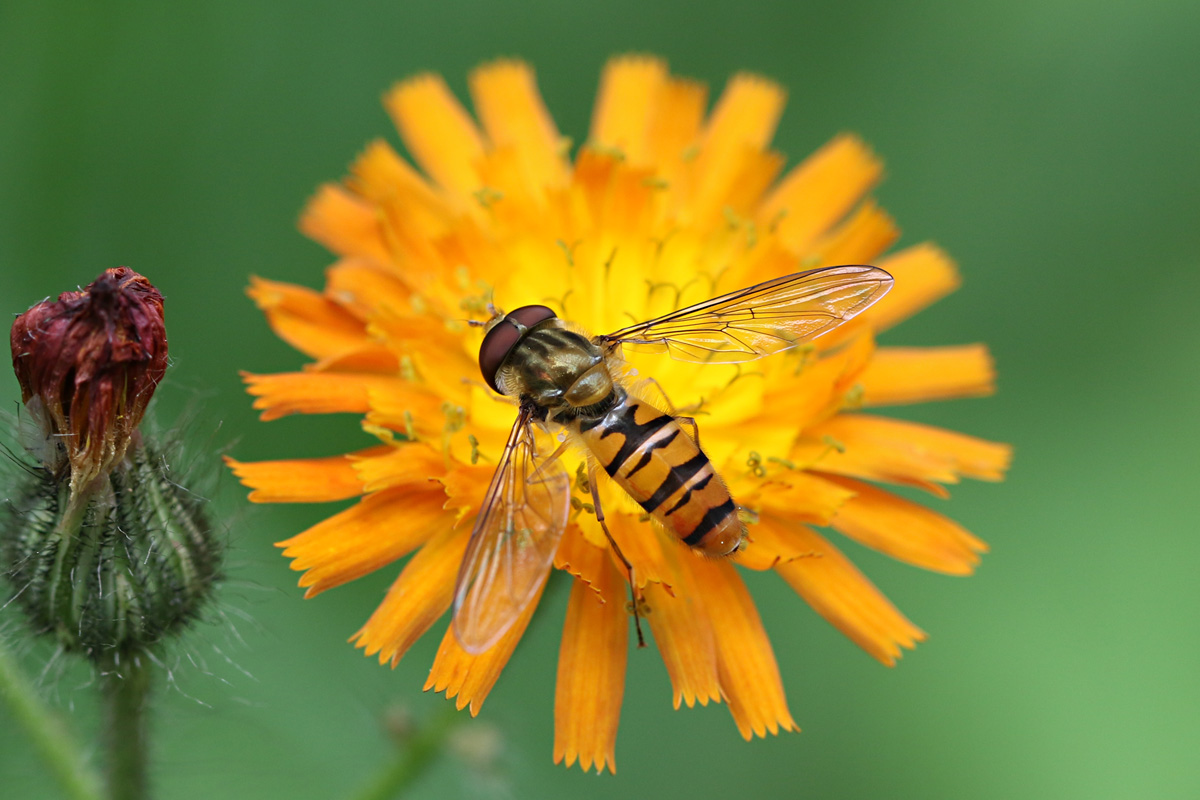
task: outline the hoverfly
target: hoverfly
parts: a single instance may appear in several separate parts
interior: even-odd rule
[[[538,594],[549,573],[571,509],[571,480],[559,457],[571,443],[588,450],[589,483],[597,519],[629,574],[635,619],[638,605],[632,568],[607,530],[593,471],[596,463],[657,522],[693,549],[714,557],[726,556],[740,548],[746,533],[728,489],[699,445],[695,419],[668,414],[642,399],[621,372],[622,347],[667,354],[678,360],[701,363],[740,363],[784,351],[831,331],[878,301],[891,287],[893,278],[874,266],[850,265],[810,270],[767,281],[608,334],[588,338],[574,330],[545,305],[528,305],[506,314],[497,310],[487,324],[478,359],[483,378],[494,391],[518,401],[519,411],[475,523],[456,582],[453,627],[460,645],[471,654],[484,652],[497,642]],[[564,432],[563,445],[548,456],[538,453],[534,426],[548,432]]]

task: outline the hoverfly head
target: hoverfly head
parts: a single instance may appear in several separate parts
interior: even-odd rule
[[[486,331],[479,353],[479,362],[482,376],[493,390],[502,393],[495,378],[509,355],[532,328],[543,321],[556,317],[554,310],[542,305],[530,305],[518,308],[507,314],[498,311],[487,324]]]

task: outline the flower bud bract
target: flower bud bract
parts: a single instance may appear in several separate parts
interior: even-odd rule
[[[0,519],[0,556],[17,602],[37,631],[53,634],[65,649],[98,657],[110,649],[126,650],[151,645],[175,633],[198,615],[218,578],[222,546],[206,518],[203,499],[178,484],[161,453],[152,444],[136,444],[114,470],[98,479],[79,513],[73,513],[69,484],[47,469],[29,469]]]

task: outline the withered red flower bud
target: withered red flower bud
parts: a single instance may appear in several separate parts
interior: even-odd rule
[[[42,301],[17,318],[11,330],[12,361],[27,409],[42,424],[47,435],[57,439],[56,451],[65,455],[70,466],[72,491],[79,491],[97,477],[107,474],[124,456],[157,385],[166,370],[168,355],[161,294],[147,279],[125,266],[107,270],[82,291],[64,293],[55,301]]]

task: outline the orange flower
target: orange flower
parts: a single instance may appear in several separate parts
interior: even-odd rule
[[[865,197],[880,176],[881,164],[857,138],[842,135],[779,179],[784,157],[767,148],[785,99],[781,88],[756,76],[735,76],[708,115],[705,86],[671,76],[659,59],[622,56],[605,67],[589,137],[574,155],[542,104],[530,68],[516,61],[489,63],[470,76],[476,121],[434,74],[397,84],[384,100],[419,171],[381,140],[368,145],[343,183],[323,186],[301,217],[301,229],[338,255],[322,292],[255,278],[249,291],[278,335],[314,360],[301,372],[245,377],[264,420],[294,413],[359,413],[377,445],[338,457],[230,464],[257,502],[319,502],[362,496],[357,504],[281,544],[311,596],[413,554],[377,610],[352,639],[367,653],[394,665],[448,610],[471,526],[517,411],[488,393],[476,365],[481,332],[465,320],[486,318],[490,299],[507,308],[539,302],[597,334],[712,296],[809,267],[874,262],[895,276],[895,290],[857,320],[813,345],[746,365],[698,365],[630,353],[630,364],[658,381],[674,406],[698,417],[701,442],[751,521],[748,545],[731,560],[705,560],[642,518],[641,510],[612,484],[600,487],[614,537],[632,564],[650,612],[646,618],[673,684],[675,706],[725,700],[743,737],[796,729],[768,638],[737,567],[775,571],[816,610],[875,658],[888,665],[924,637],[813,525],[824,526],[906,562],[949,574],[970,573],[987,546],[946,517],[877,487],[876,482],[918,486],[938,495],[962,476],[998,481],[1009,463],[1009,447],[863,411],[873,406],[988,394],[994,380],[985,347],[876,348],[874,336],[955,289],[959,281],[952,261],[930,244],[880,256],[898,236],[891,219]],[[554,563],[573,577],[556,685],[555,761],[612,771],[629,633],[624,576],[581,493]],[[491,650],[472,656],[447,628],[427,684],[477,713],[528,624],[535,602]],[[571,475],[583,456],[566,456]]]

